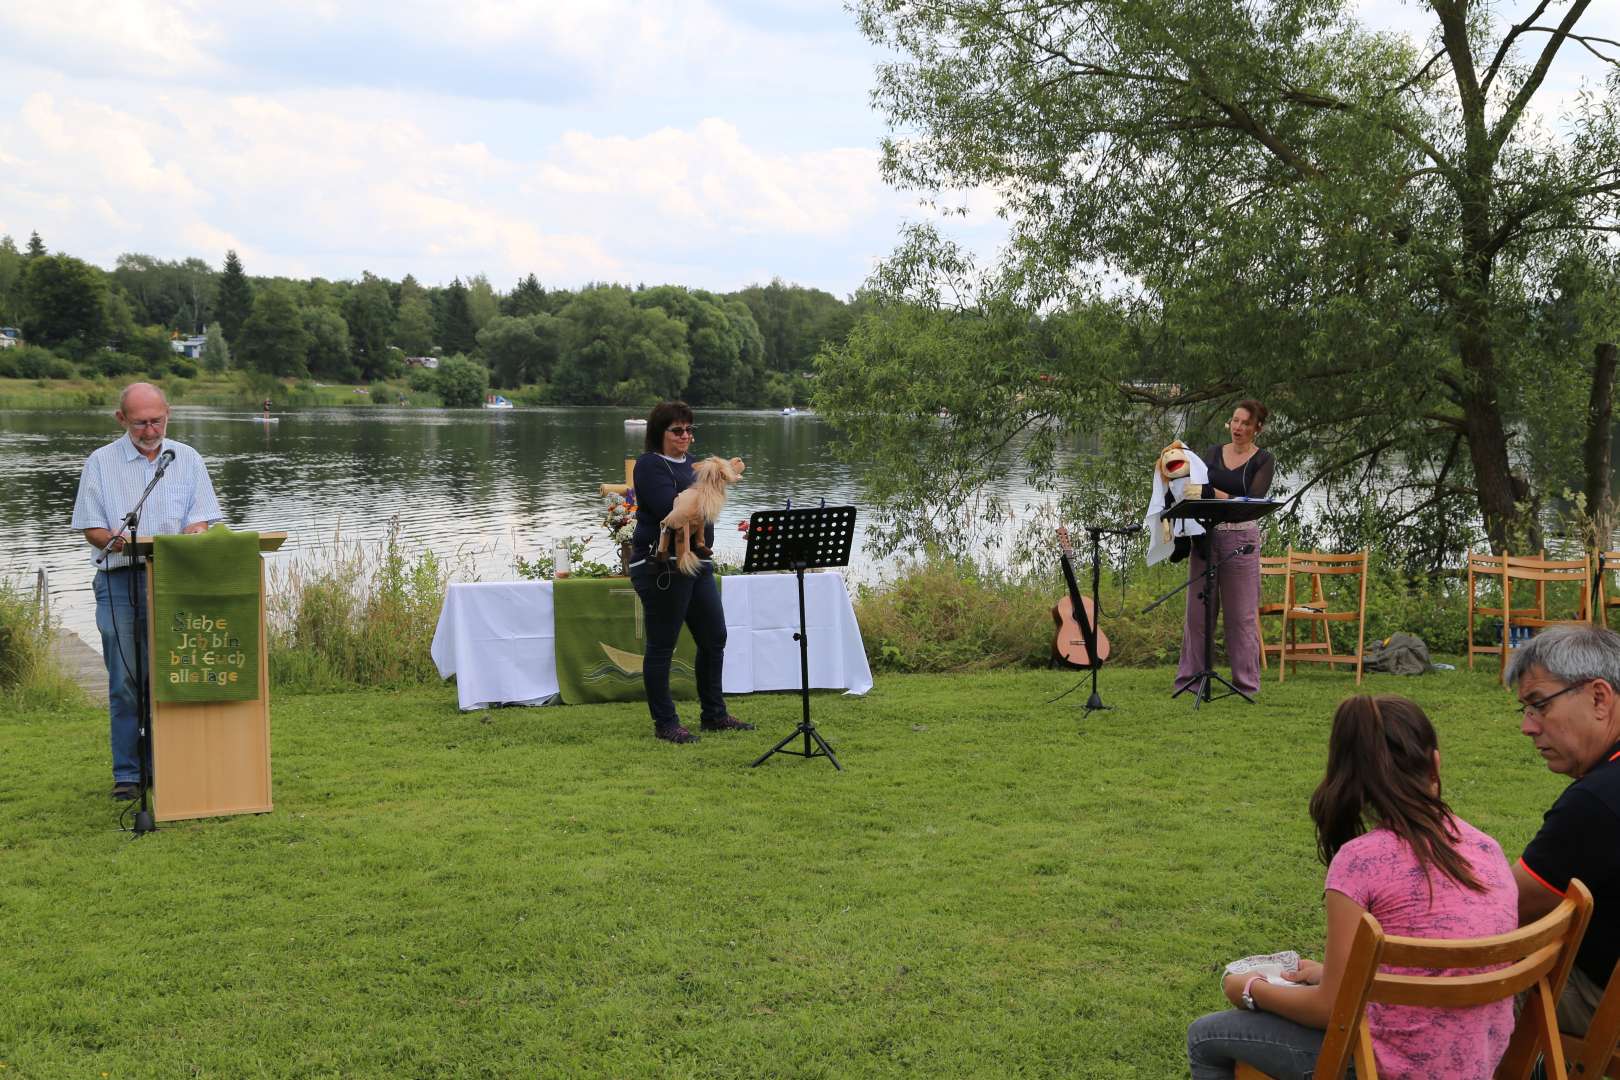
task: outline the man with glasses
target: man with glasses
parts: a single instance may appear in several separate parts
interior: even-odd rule
[[[142,510],[139,527],[143,535],[201,532],[223,518],[206,468],[195,449],[164,437],[170,409],[162,391],[148,383],[133,383],[122,391],[115,418],[127,434],[91,454],[82,470],[71,522],[93,549],[98,628],[109,679],[110,740],[113,764],[113,799],[136,799],[141,772],[138,756],[139,693],[132,668],[136,645],[136,604],[146,611],[146,577],[125,552],[124,520],[156,473],[161,453],[173,450],[173,458]]]
[[[1578,877],[1591,889],[1595,903],[1593,916],[1558,1007],[1559,1029],[1574,1035],[1584,1035],[1620,952],[1620,635],[1596,625],[1570,624],[1548,628],[1514,651],[1505,675],[1518,693],[1521,732],[1530,738],[1550,770],[1574,779],[1545,814],[1543,824],[1513,868],[1518,887],[1520,924],[1531,922],[1556,907],[1572,878]]]

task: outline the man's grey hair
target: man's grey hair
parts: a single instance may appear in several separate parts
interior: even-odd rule
[[[1561,682],[1571,684],[1586,680],[1603,679],[1613,688],[1620,691],[1620,635],[1604,627],[1588,624],[1565,624],[1546,628],[1523,645],[1512,650],[1506,673],[1507,684],[1513,686],[1533,669],[1538,669]]]
[[[156,393],[162,403],[165,410],[169,408],[166,396],[160,388],[153,384],[146,382],[136,382],[124,387],[120,394],[118,412],[127,412],[127,400],[133,391],[140,389],[145,389]]]

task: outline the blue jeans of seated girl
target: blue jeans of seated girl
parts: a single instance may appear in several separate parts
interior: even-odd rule
[[[1188,1028],[1187,1048],[1192,1080],[1230,1080],[1238,1062],[1246,1063],[1279,1080],[1311,1080],[1324,1036],[1323,1030],[1306,1027],[1272,1013],[1230,1009],[1201,1017]],[[1353,1077],[1355,1068],[1351,1066],[1345,1076]]]
[[[680,723],[669,688],[671,663],[682,624],[690,630],[696,647],[695,672],[702,721],[719,721],[728,715],[721,687],[727,635],[723,608],[712,565],[705,562],[695,578],[647,561],[630,569],[630,581],[642,604],[646,645],[643,666],[643,679],[648,706],[656,730]]]

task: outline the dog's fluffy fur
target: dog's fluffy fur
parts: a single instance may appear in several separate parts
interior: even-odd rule
[[[676,495],[671,512],[663,519],[660,546],[660,557],[668,558],[672,544],[678,553],[677,567],[688,576],[696,576],[701,568],[697,550],[706,556],[711,552],[704,545],[705,526],[716,521],[725,503],[728,486],[738,481],[746,465],[741,458],[724,459],[718,456],[711,456],[693,465],[696,475],[694,484]]]

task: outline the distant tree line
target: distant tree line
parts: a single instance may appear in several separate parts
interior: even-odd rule
[[[0,325],[19,327],[31,348],[0,353],[0,376],[51,377],[241,370],[279,378],[373,383],[405,375],[408,358],[439,357],[439,374],[414,374],[413,385],[440,391],[447,403],[475,403],[488,386],[523,392],[531,400],[568,404],[639,404],[677,396],[699,405],[776,406],[807,403],[814,357],[826,345],[844,341],[860,306],[823,291],[775,281],[724,294],[672,285],[591,284],[576,290],[546,289],[532,272],[503,294],[482,273],[430,287],[409,274],[397,282],[364,272],[358,281],[250,276],[235,251],[227,252],[220,271],[201,258],[168,261],[137,253],[121,255],[110,272],[47,247],[36,232],[21,250],[10,236],[0,238]],[[194,363],[172,351],[172,338],[205,335],[201,359]]]

